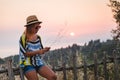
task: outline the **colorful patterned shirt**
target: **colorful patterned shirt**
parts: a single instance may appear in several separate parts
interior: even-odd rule
[[[41,63],[41,55],[39,54],[37,54],[33,56],[27,57],[29,56],[25,56],[25,53],[28,52],[39,50],[43,48],[40,37],[38,36],[37,40],[33,42],[29,41],[26,41],[25,37],[23,36],[25,35],[22,35],[19,42],[19,49],[20,47],[19,52],[20,66],[23,67],[27,65],[39,66],[40,65],[44,63]],[[24,41],[25,41],[25,42],[24,43]]]

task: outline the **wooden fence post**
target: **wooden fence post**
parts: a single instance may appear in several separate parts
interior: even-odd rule
[[[24,77],[23,69],[20,67],[19,66],[20,76],[21,80],[25,80]]]
[[[113,53],[114,65],[114,80],[119,80],[119,76],[118,67],[118,63],[116,55],[116,51],[114,49]]]
[[[98,69],[97,60],[97,54],[95,52],[94,57],[94,79],[97,80],[98,80],[98,72],[97,67]]]
[[[104,79],[107,80],[108,80],[107,68],[107,64],[106,60],[107,62],[106,53],[104,52],[103,64],[104,68]]]
[[[15,80],[15,79],[12,67],[12,59],[9,59],[7,62],[7,67],[9,80]]]
[[[74,80],[77,80],[77,70],[76,63],[77,59],[76,61],[77,57],[76,59],[76,53],[73,53],[73,68]]]
[[[86,57],[84,56],[83,60],[84,70],[84,74],[83,79],[86,80],[87,80],[87,66],[86,61]]]
[[[55,73],[55,57],[53,57],[51,61],[52,61],[52,68]],[[52,56],[55,56],[55,53],[53,51]]]
[[[64,52],[62,51],[64,50],[60,50],[63,52],[62,55],[62,62],[63,74],[63,80],[67,80],[66,67],[66,56]]]

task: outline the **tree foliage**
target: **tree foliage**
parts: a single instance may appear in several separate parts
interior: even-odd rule
[[[110,2],[111,3],[107,6],[111,7],[113,14],[113,19],[114,17],[116,24],[117,22],[117,26],[115,30],[114,28],[112,31],[113,35],[113,39],[118,40],[120,39],[120,2],[116,0],[109,0]]]
[[[104,42],[101,42],[100,39],[96,39],[98,40],[92,40],[87,43],[86,44],[82,46],[75,44],[74,44],[71,46],[69,46],[65,48],[56,49],[48,52],[44,57],[45,62],[53,66],[53,65],[57,66],[61,66],[62,64],[62,62],[66,62],[68,66],[72,66],[71,63],[71,59],[72,61],[73,54],[78,53],[79,58],[81,55],[85,55],[86,56],[88,60],[93,60],[93,55],[95,52],[98,56],[98,59],[102,59],[103,57],[103,52],[105,51],[107,55],[112,56],[113,51],[116,47],[116,42],[115,40],[111,40],[109,39]],[[4,58],[5,59],[0,59],[0,63],[3,63],[3,60],[5,61],[11,58],[13,59],[14,66],[18,65],[19,57],[18,55],[14,55],[16,56],[11,56]],[[63,60],[65,59],[66,61]]]

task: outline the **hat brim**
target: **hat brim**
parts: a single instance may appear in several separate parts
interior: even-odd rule
[[[36,23],[40,23],[39,24],[43,22],[39,21],[34,21],[32,22],[31,22],[25,25],[25,27]]]

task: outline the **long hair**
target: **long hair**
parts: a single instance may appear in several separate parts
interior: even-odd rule
[[[26,37],[30,37],[26,34],[31,33],[32,27],[35,25],[33,24],[31,25],[24,26],[26,27],[23,33]]]

